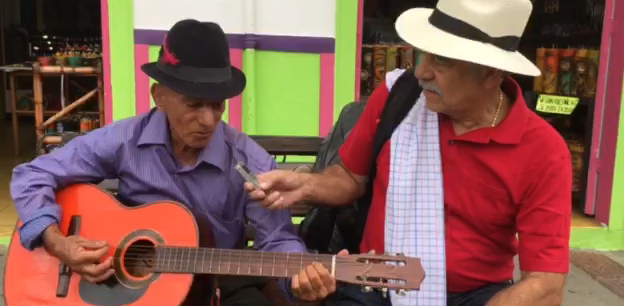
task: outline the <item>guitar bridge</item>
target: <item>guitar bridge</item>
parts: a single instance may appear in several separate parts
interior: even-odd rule
[[[69,285],[71,278],[71,271],[65,263],[61,262],[60,264],[56,295],[58,297],[66,297],[68,293],[69,289]],[[79,233],[81,225],[81,216],[72,216],[70,220],[67,236],[76,235]]]

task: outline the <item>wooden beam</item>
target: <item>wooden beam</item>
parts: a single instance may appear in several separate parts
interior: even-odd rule
[[[33,90],[35,118],[35,126],[37,139],[41,139],[44,134],[44,130],[38,128],[43,122],[43,111],[44,113],[43,104],[43,91],[42,78],[39,72],[39,66],[36,62],[33,66]]]
[[[80,67],[58,66],[39,66],[39,73],[44,74],[77,74],[91,76],[96,76],[100,74],[100,67]]]
[[[38,129],[45,130],[49,126],[58,120],[64,117],[69,113],[78,107],[82,105],[91,98],[98,92],[98,88],[91,90],[91,91],[69,105],[67,106],[51,117],[39,126],[38,125]]]
[[[4,21],[5,10],[4,5],[5,7],[4,1],[0,0],[0,66],[4,66],[6,61],[4,38],[4,27],[5,19]],[[7,74],[3,71],[0,71],[0,82],[1,86],[0,97],[0,105],[2,105],[2,114],[4,114],[6,107],[7,102],[5,98],[6,88],[6,78]],[[0,120],[3,120],[4,116],[0,116]],[[19,149],[16,149],[17,154],[19,154]]]

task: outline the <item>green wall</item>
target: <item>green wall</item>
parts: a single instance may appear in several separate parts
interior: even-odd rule
[[[334,123],[337,119],[338,115],[344,106],[355,99],[356,78],[355,74],[356,70],[357,40],[358,14],[358,0],[336,0],[336,38],[335,61],[335,81],[334,104]]]
[[[243,60],[243,69],[248,79],[248,86],[243,93],[242,120],[243,131],[250,134],[305,136],[318,136],[319,124],[320,71],[320,54],[314,54],[245,50]],[[111,51],[111,75],[113,102],[113,117],[115,121],[135,115],[136,106],[133,22],[132,1],[109,1],[109,18],[116,22],[111,22],[110,29]],[[157,60],[160,46],[149,46],[149,60]],[[223,118],[229,117],[227,112]]]
[[[136,108],[135,103],[134,52],[134,38],[133,31],[134,27],[133,12],[133,1],[122,0],[108,0],[109,16],[110,59],[113,108],[113,120],[118,120],[129,117],[134,116]]]
[[[255,55],[255,74],[246,74],[255,79],[255,92],[257,103],[255,110],[256,122],[255,134],[270,135],[305,136],[318,135],[319,125],[320,71],[320,54],[304,54],[257,51]],[[245,72],[248,66],[244,62]]]
[[[610,217],[609,226],[610,224],[610,229],[624,231],[624,187],[624,162],[624,89],[622,92],[622,97],[620,109],[620,114],[616,155],[613,186],[614,186],[612,194]],[[624,236],[622,242],[624,245]]]

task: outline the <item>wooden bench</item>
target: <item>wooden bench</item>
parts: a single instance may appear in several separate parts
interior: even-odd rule
[[[250,137],[262,147],[271,155],[283,155],[316,156],[323,139],[322,137],[310,136],[293,137],[289,136],[275,136],[255,135]]]

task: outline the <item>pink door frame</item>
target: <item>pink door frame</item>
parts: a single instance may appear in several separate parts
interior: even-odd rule
[[[624,69],[624,57],[616,55],[624,54],[624,4],[615,7],[615,0],[606,0],[601,45],[599,75],[595,103],[592,139],[585,206],[585,214],[594,215],[599,222],[608,224],[611,202],[611,198],[617,139],[617,131],[622,93],[622,73]],[[364,0],[359,0],[358,4],[356,64],[355,93],[356,101],[360,100],[360,73],[364,4]],[[616,128],[603,128],[611,126]]]
[[[624,66],[624,13],[624,4],[615,5],[616,0],[608,0],[605,4],[605,8],[601,48],[598,87],[595,104],[593,130],[586,198],[585,213],[591,215],[595,215],[596,220],[607,225],[609,224],[614,171],[619,122],[620,109],[622,100],[622,90]]]

